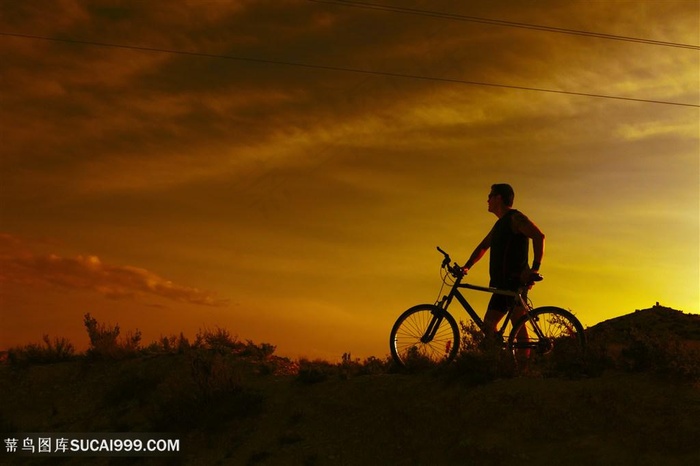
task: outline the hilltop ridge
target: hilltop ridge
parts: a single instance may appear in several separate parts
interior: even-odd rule
[[[612,318],[601,322],[589,328],[589,332],[596,333],[605,329],[610,330],[614,333],[624,332],[633,329],[642,329],[646,333],[658,334],[663,333],[670,333],[684,340],[700,340],[700,314],[689,314],[679,310],[664,306],[657,302],[651,308],[636,310],[632,313]]]

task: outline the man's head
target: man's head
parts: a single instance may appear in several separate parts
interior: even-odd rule
[[[500,196],[504,205],[508,207],[512,207],[514,199],[514,189],[508,184],[503,183],[499,184],[493,184],[491,188],[491,192],[489,195],[489,199],[496,196]]]

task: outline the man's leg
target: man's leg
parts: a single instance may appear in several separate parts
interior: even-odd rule
[[[487,310],[484,319],[484,329],[485,337],[483,342],[482,349],[500,349],[502,346],[502,338],[497,338],[498,325],[506,314],[509,303],[504,295],[493,294],[488,304]]]
[[[488,304],[486,313],[484,317],[484,331],[488,339],[494,337],[497,331],[499,322],[500,322],[507,312],[508,307],[510,303],[508,301],[506,296],[497,294],[493,294]]]
[[[484,320],[485,332],[488,337],[492,337],[496,334],[498,327],[499,322],[501,321],[505,314],[502,310],[491,307],[491,302],[490,306],[485,315]]]
[[[496,350],[500,350],[502,346],[502,339],[497,337],[498,324],[506,314],[497,309],[489,307],[484,317],[484,338],[480,346],[481,350],[489,352]]]
[[[513,324],[515,323],[526,314],[526,309],[518,302],[511,315]],[[519,363],[526,363],[530,356],[530,348],[525,348],[527,349],[517,350],[516,357]],[[517,336],[518,341],[522,343],[525,342],[529,342],[529,335],[526,324],[519,329]]]

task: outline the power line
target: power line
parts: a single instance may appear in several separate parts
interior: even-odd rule
[[[700,50],[699,45],[663,41],[587,31],[515,22],[433,11],[401,7],[380,5],[372,3],[346,0],[307,0],[311,2],[345,6],[350,7],[415,15],[429,17],[459,21],[480,23],[558,33],[583,36],[661,46],[696,50]]]
[[[36,35],[0,32],[0,36],[4,36],[36,40],[40,40],[100,47],[115,48],[141,51],[218,59],[296,67],[341,72],[398,78],[460,84],[522,90],[558,94],[617,100],[678,106],[700,108],[700,104],[647,99],[601,94],[512,85],[459,79],[381,71],[368,70],[356,68],[286,61],[208,53],[149,47],[62,38],[49,37]]]

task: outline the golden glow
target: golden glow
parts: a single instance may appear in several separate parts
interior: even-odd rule
[[[70,338],[79,349],[88,344],[81,317],[86,313],[127,330],[141,329],[146,342],[181,331],[192,338],[200,328],[222,326],[241,338],[275,344],[282,355],[335,358],[349,351],[356,357],[388,354],[388,333],[397,315],[412,304],[435,301],[439,288],[437,244],[462,263],[496,220],[485,208],[490,184],[509,181],[516,189],[516,205],[547,234],[544,280],[531,294],[535,304],[572,308],[586,326],[659,303],[688,312],[699,313],[700,253],[700,111],[695,108],[334,71],[217,58],[61,43],[1,36],[4,80],[0,110],[2,169],[0,248],[0,348],[40,341],[43,333]],[[139,1],[112,8],[33,9],[30,1],[5,5],[0,30],[110,43],[539,88],[696,104],[700,103],[698,51],[324,5],[301,1],[276,4],[209,2],[205,8],[174,7],[163,10]],[[692,2],[584,2],[542,12],[516,2],[454,6],[455,13],[690,44],[697,43],[699,6]],[[486,257],[472,271],[470,282],[488,282]],[[475,308],[483,310],[489,296],[471,293]]]

